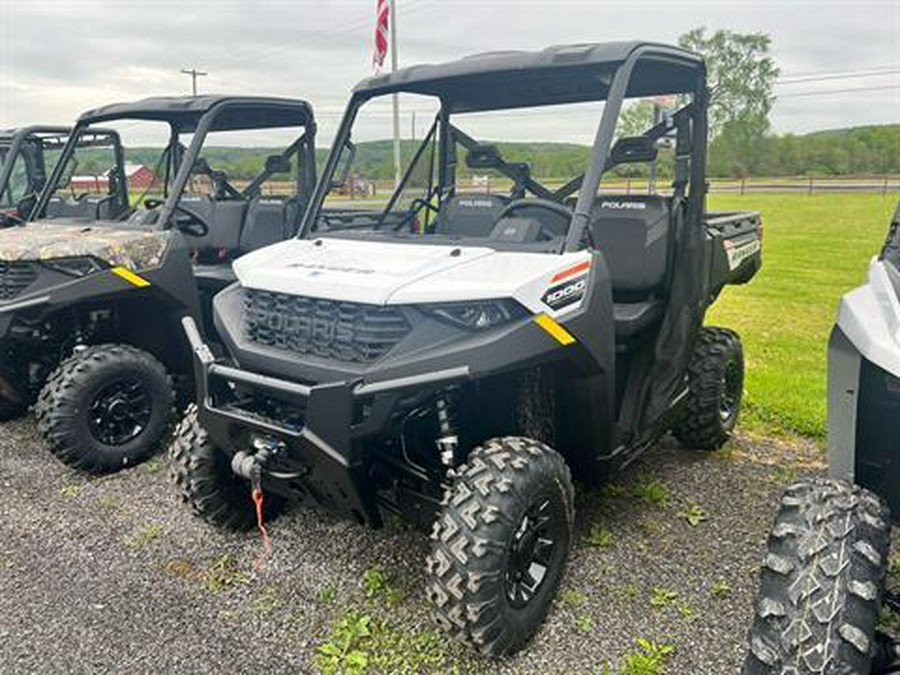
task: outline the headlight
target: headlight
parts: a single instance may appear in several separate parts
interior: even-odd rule
[[[471,330],[483,330],[492,328],[529,315],[523,307],[513,300],[488,300],[453,303],[424,305],[419,308],[426,313],[442,321]]]
[[[108,265],[97,259],[89,256],[83,256],[81,257],[59,258],[43,261],[44,266],[74,277],[84,277],[94,273],[107,269]]]

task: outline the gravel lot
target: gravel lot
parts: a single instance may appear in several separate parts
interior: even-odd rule
[[[57,463],[38,441],[31,418],[0,425],[0,666],[2,673],[306,673],[328,667],[318,648],[327,643],[343,648],[334,623],[349,616],[370,633],[350,635],[350,644],[375,672],[603,673],[604,663],[615,673],[640,638],[675,647],[664,672],[691,675],[738,673],[763,544],[782,486],[799,476],[822,472],[821,453],[812,446],[740,438],[718,454],[687,453],[667,440],[627,470],[612,489],[578,496],[578,536],[562,591],[547,622],[532,644],[515,658],[500,664],[480,661],[433,632],[421,592],[426,538],[399,525],[373,533],[316,510],[296,508],[270,526],[274,553],[260,574],[252,570],[261,545],[258,536],[222,533],[195,519],[176,499],[163,458],[107,478],[86,477]]]

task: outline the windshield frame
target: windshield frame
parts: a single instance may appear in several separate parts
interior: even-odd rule
[[[592,147],[590,160],[582,177],[577,177],[564,186],[571,191],[580,183],[576,204],[563,251],[576,251],[584,239],[590,218],[590,212],[604,173],[610,165],[610,153],[618,120],[637,65],[645,60],[663,68],[673,62],[671,49],[661,45],[646,44],[635,47],[615,69],[609,88],[590,100],[605,102]],[[320,179],[297,234],[298,238],[316,237],[315,226],[321,214],[344,148],[351,140],[353,126],[362,106],[369,100],[399,93],[423,94],[422,90],[398,86],[380,90],[357,87],[349,100]],[[707,128],[706,115],[708,96],[703,62],[699,61],[693,68],[692,88],[675,92],[691,95],[693,103],[690,113],[692,126],[690,192],[688,196],[689,214],[699,218],[705,207],[705,181]],[[441,102],[438,117],[440,124],[438,193],[447,187],[447,145],[453,101],[448,96],[430,93]],[[485,107],[484,111],[510,109],[506,107]],[[685,61],[678,61],[677,68],[685,69]],[[472,77],[470,84],[475,86],[478,80]],[[548,107],[553,104],[544,103],[536,107]]]
[[[296,124],[279,126],[260,126],[260,128],[290,128],[300,130],[291,148],[297,147],[302,156],[300,172],[304,192],[309,193],[316,181],[315,154],[316,124],[311,110],[305,101],[286,99],[251,99],[236,97],[232,99],[225,98],[213,104],[202,114],[193,130],[190,144],[185,148],[180,142],[181,133],[186,131],[175,119],[147,118],[137,114],[108,115],[97,119],[84,115],[75,125],[54,170],[48,179],[31,213],[32,220],[37,214],[43,213],[63,175],[64,168],[77,149],[79,140],[83,136],[100,130],[100,125],[112,122],[134,120],[167,125],[169,129],[169,140],[159,156],[166,162],[164,193],[166,197],[153,226],[165,230],[175,227],[173,216],[210,131],[228,131],[215,126],[220,117],[239,109],[264,109],[275,112],[296,113]],[[117,168],[124,173],[125,164],[124,149],[116,132],[111,132],[116,135]],[[129,198],[125,187],[125,199]]]

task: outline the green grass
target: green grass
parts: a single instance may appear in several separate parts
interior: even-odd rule
[[[826,405],[826,344],[840,296],[865,280],[869,259],[880,250],[895,204],[894,197],[877,194],[749,194],[741,195],[710,195],[710,209],[750,209],[762,211],[764,225],[763,268],[749,285],[727,288],[708,314],[707,323],[736,329],[743,338],[747,365],[746,392],[743,427],[769,434],[795,434],[824,438]]]

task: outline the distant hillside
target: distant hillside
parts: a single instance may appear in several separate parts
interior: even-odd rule
[[[762,151],[749,166],[743,158],[733,154],[721,143],[713,142],[710,153],[709,174],[715,176],[724,176],[745,174],[763,176],[799,175],[900,174],[900,125],[896,124],[820,131],[802,135],[787,134],[764,139]]]
[[[723,143],[716,141],[711,145],[708,172],[711,178],[744,175],[771,176],[795,175],[900,174],[900,124],[819,131],[802,135],[785,134],[764,139],[762,148],[751,161],[735,154]],[[498,145],[504,157],[510,161],[526,161],[531,164],[533,175],[540,178],[564,178],[573,176],[583,171],[590,157],[590,147],[567,143],[502,143]],[[277,150],[270,148],[207,147],[203,152],[211,164],[237,179],[247,179],[255,175],[267,156]],[[364,178],[390,180],[393,176],[393,146],[390,140],[362,142],[358,145],[356,165]],[[81,154],[78,173],[99,173],[108,168],[109,160],[93,152]],[[159,156],[159,148],[134,148],[127,151],[127,161],[153,167]],[[404,167],[411,159],[418,145],[413,141],[405,140],[400,143]],[[661,176],[668,176],[671,162],[663,156],[660,167]],[[322,147],[316,152],[320,167],[324,165],[328,150]],[[459,157],[462,170],[469,173]]]

